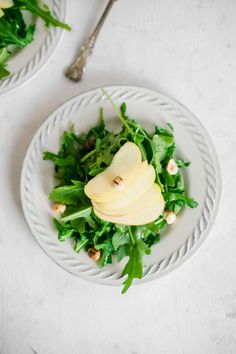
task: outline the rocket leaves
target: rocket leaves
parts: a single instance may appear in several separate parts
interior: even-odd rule
[[[73,242],[75,252],[87,251],[91,248],[99,251],[101,255],[98,265],[102,267],[112,263],[114,255],[119,263],[123,259],[128,259],[122,273],[125,278],[122,293],[127,291],[134,279],[141,279],[143,272],[143,256],[150,254],[152,246],[159,242],[161,235],[161,231],[168,225],[163,214],[156,220],[149,224],[137,226],[120,225],[102,220],[94,214],[90,199],[84,194],[84,186],[88,181],[109,166],[116,152],[128,141],[132,141],[139,147],[142,154],[143,160],[147,159],[148,163],[152,164],[156,172],[156,182],[160,186],[165,202],[165,210],[170,210],[178,214],[185,205],[193,208],[197,207],[197,202],[187,196],[182,175],[180,169],[188,167],[190,163],[180,159],[175,159],[180,171],[175,175],[170,175],[166,168],[169,160],[175,157],[175,145],[173,127],[168,123],[165,128],[156,126],[152,134],[148,132],[136,121],[128,116],[125,103],[118,109],[107,93],[104,91],[114,108],[121,123],[121,130],[117,133],[113,133],[106,128],[103,109],[100,110],[98,124],[85,133],[76,134],[73,126],[62,134],[59,152],[45,152],[43,158],[52,162],[55,167],[55,177],[58,182],[56,187],[48,194],[51,202],[64,204],[67,208],[58,220],[54,219],[54,224],[57,230],[60,242],[71,238]]]
[[[7,63],[7,59],[12,55],[12,45],[16,48],[23,48],[29,44],[34,40],[35,30],[35,26],[33,23],[27,24],[26,23],[23,16],[23,11],[26,11],[42,19],[47,27],[52,26],[60,27],[67,30],[72,29],[68,25],[61,22],[52,15],[49,9],[46,5],[39,6],[39,1],[35,0],[14,0],[14,4],[11,8],[4,9],[4,13],[2,17],[0,17],[0,80],[6,77],[10,74],[6,67]]]

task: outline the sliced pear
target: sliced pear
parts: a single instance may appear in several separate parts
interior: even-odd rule
[[[113,205],[112,204],[111,202],[104,203],[100,203],[92,202],[94,208],[100,212],[107,215],[113,216],[117,216],[126,215],[151,206],[157,204],[163,205],[163,197],[161,193],[160,187],[157,184],[153,183],[149,189],[136,200],[134,201],[130,204],[123,208],[119,209],[106,209],[102,206],[109,204]]]
[[[115,155],[112,161],[110,166],[103,172],[99,174],[89,181],[86,185],[84,190],[86,195],[91,199],[98,202],[105,202],[111,200],[113,200],[123,194],[128,187],[129,182],[136,176],[141,166],[142,159],[140,150],[137,145],[131,142],[128,142],[123,145]]]
[[[102,212],[106,212],[108,210],[117,210],[128,207],[129,205],[133,203],[138,199],[151,187],[154,182],[155,178],[155,171],[152,165],[147,165],[147,161],[143,161],[140,169],[136,176],[127,187],[127,188],[117,199],[101,203],[94,203],[94,207]]]
[[[133,225],[143,225],[151,222],[157,219],[163,211],[164,209],[164,200],[163,198],[159,200],[159,202],[155,204],[139,210],[135,212],[124,215],[113,216],[102,213],[96,209],[94,209],[95,214],[101,219],[110,222],[118,224]]]
[[[13,0],[0,0],[0,8],[4,8],[2,9],[6,8],[4,9],[12,7],[14,5]]]
[[[0,7],[0,19],[3,15],[4,17],[4,13]]]

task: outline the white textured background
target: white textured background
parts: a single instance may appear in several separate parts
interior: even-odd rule
[[[115,5],[100,36],[82,83],[74,84],[65,79],[62,72],[76,53],[75,48],[83,41],[104,7],[106,0],[68,0],[68,22],[73,25],[73,33],[65,33],[56,51],[45,68],[30,82],[10,93],[0,96],[0,190],[0,354],[7,354],[174,354],[236,354],[236,218],[235,214],[236,128],[236,0],[119,0]],[[106,287],[85,282],[65,272],[50,260],[37,245],[30,233],[22,214],[19,192],[20,171],[26,149],[33,135],[48,114],[70,97],[89,88],[116,83],[137,85],[162,91],[180,101],[196,114],[208,130],[215,144],[221,163],[223,182],[223,192],[219,214],[208,239],[192,259],[171,274],[151,283],[133,287],[125,296],[121,296],[118,288]]]

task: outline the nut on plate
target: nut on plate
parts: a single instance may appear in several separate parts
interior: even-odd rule
[[[54,203],[52,207],[52,208],[55,213],[55,214],[60,215],[64,213],[66,209],[66,205],[59,203]]]
[[[92,259],[96,261],[98,261],[99,260],[101,256],[101,251],[99,250],[94,249],[96,248],[89,248],[88,251],[88,256]]]
[[[124,181],[122,177],[118,176],[116,176],[113,181],[113,186],[117,188],[122,190],[124,187]]]
[[[164,218],[169,225],[174,223],[176,220],[176,215],[173,211],[169,210],[166,210],[164,214]]]
[[[167,172],[171,175],[176,175],[178,172],[178,167],[174,159],[170,159],[168,163],[166,168]]]

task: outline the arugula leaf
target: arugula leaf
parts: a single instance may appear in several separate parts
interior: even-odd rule
[[[171,123],[167,123],[168,127],[171,127],[171,131],[166,130],[166,129],[160,127],[156,127],[155,130],[156,134],[160,136],[173,137],[173,127],[169,124]]]
[[[134,232],[133,233],[133,228],[129,227],[128,227],[132,241],[132,245],[130,245],[129,256],[129,260],[124,269],[122,273],[122,275],[128,275],[127,279],[123,282],[124,286],[122,293],[123,294],[126,292],[131,285],[134,278],[140,279],[142,278],[143,264],[143,255],[146,254],[150,254],[150,249],[143,240],[139,239],[137,239]]]
[[[174,144],[174,137],[169,135],[159,135],[155,134],[153,137],[153,141],[155,148],[155,150],[158,156],[160,162],[163,161],[166,155],[166,152],[168,148]]]
[[[0,51],[0,64],[3,64],[9,56],[10,54],[7,49],[8,48],[1,48]]]
[[[72,220],[71,219],[70,223],[73,228],[77,230],[79,234],[83,234],[85,232],[86,228],[85,221],[87,220],[84,218],[80,218]]]
[[[0,46],[5,47],[9,45],[14,45],[20,48],[24,47],[28,44],[32,42],[33,38],[33,34],[35,29],[34,25],[29,26],[26,32],[25,33],[24,38],[19,35],[18,36],[17,30],[18,26],[14,23],[10,23],[5,16],[1,18],[0,19]]]
[[[78,151],[80,147],[79,141],[74,133],[73,129],[73,127],[71,131],[65,131],[63,134],[61,141],[61,147],[59,153],[60,157],[64,156],[71,155],[74,157],[76,157],[78,153]]]
[[[168,191],[169,187],[174,187],[176,182],[175,181],[175,176],[170,175],[167,171],[163,169],[162,174],[162,178],[164,179],[165,187]]]
[[[108,225],[110,224],[106,222],[104,222],[97,226],[97,230],[95,232],[93,240],[94,244],[97,249],[99,249],[103,248],[104,237],[101,236],[105,236],[105,238],[110,238],[106,236],[110,235],[109,234],[110,229]],[[101,241],[100,242],[100,237],[103,240]]]
[[[160,231],[166,226],[166,222],[163,218],[162,216],[154,222],[144,225],[137,227],[135,232],[138,239],[143,239],[146,244],[150,247],[160,241]]]
[[[176,163],[179,168],[182,168],[189,167],[191,163],[190,161],[185,161],[181,159],[177,159],[179,160],[175,160]]]
[[[182,193],[177,193],[169,192],[171,193],[165,192],[163,195],[167,205],[168,208],[169,206],[169,209],[173,210],[174,207],[177,202],[177,205],[182,207],[182,206],[186,205],[190,207],[191,208],[195,208],[198,206],[198,202],[191,198],[189,198]]]
[[[121,246],[130,242],[130,238],[128,233],[125,228],[125,232],[119,230],[115,232],[112,238],[112,243],[115,250],[116,251]]]
[[[6,65],[2,63],[0,63],[0,80],[4,78],[5,77],[6,77],[11,73],[6,69]]]
[[[87,235],[82,235],[80,240],[78,239],[75,240],[74,247],[75,252],[79,253],[84,247],[88,244],[89,240],[86,236]]]
[[[146,238],[145,243],[147,243],[148,247],[150,247],[156,244],[160,241],[160,234],[158,233],[156,234],[150,233],[150,235]]]
[[[43,9],[38,6],[36,0],[18,0],[18,6],[22,6],[22,8],[29,11],[39,17],[43,19],[46,25],[47,26],[51,26],[60,27],[67,30],[71,30],[71,27],[68,25],[61,22],[52,16],[49,10]]]
[[[63,214],[61,220],[65,222],[68,221],[73,220],[79,218],[85,218],[91,214],[92,208],[91,206],[78,206],[80,207],[71,206],[70,208],[69,206]]]
[[[175,150],[175,143],[174,143],[171,145],[166,149],[165,158],[163,161],[163,164],[166,165],[171,158],[172,160]]]
[[[89,176],[95,177],[96,175],[104,171],[105,169],[105,167],[98,167],[96,168],[95,168],[89,172]]]
[[[198,206],[198,202],[192,198],[189,198],[185,197],[185,204],[191,208],[196,208]]]
[[[75,158],[71,155],[69,155],[65,157],[60,157],[59,155],[49,152],[44,152],[43,160],[50,160],[54,162],[56,166],[63,166],[63,167],[67,166],[71,166],[75,164],[76,162]]]
[[[49,194],[49,199],[53,202],[58,202],[60,203],[69,205],[79,203],[77,202],[81,199],[80,198],[85,196],[84,191],[84,187],[85,183],[79,182],[79,184],[73,185],[68,185],[61,187],[57,187],[52,190]]]
[[[101,139],[105,138],[109,133],[106,129],[105,126],[104,116],[104,112],[103,108],[100,108],[99,113],[99,117],[98,124],[94,127],[90,129],[87,135],[87,139],[88,138],[95,140],[99,139],[101,142]]]
[[[112,263],[112,256],[114,249],[110,240],[108,240],[104,242],[100,248],[101,250],[102,248],[102,256],[99,263],[101,267],[103,267],[111,263]]]
[[[167,125],[171,132],[175,131],[174,130],[174,129],[171,123],[168,122]]]
[[[53,221],[54,225],[58,232],[58,237],[59,241],[65,241],[65,240],[73,237],[76,232],[76,231],[70,224],[62,223],[61,223],[56,219],[54,217]]]
[[[129,255],[129,246],[130,248],[129,244],[125,244],[121,246],[120,246],[116,252],[116,257],[118,262],[120,262],[124,257]]]
[[[156,181],[160,187],[162,192],[164,191],[164,187],[166,186],[165,180],[163,184],[162,182],[159,175],[163,172],[163,168],[166,163],[167,158],[169,160],[173,155],[175,148],[175,146],[173,134],[166,130],[161,128],[156,128],[156,133],[159,133],[154,135],[152,139],[153,155],[152,163],[155,168],[156,172]],[[164,175],[165,177],[165,173],[164,171]]]

